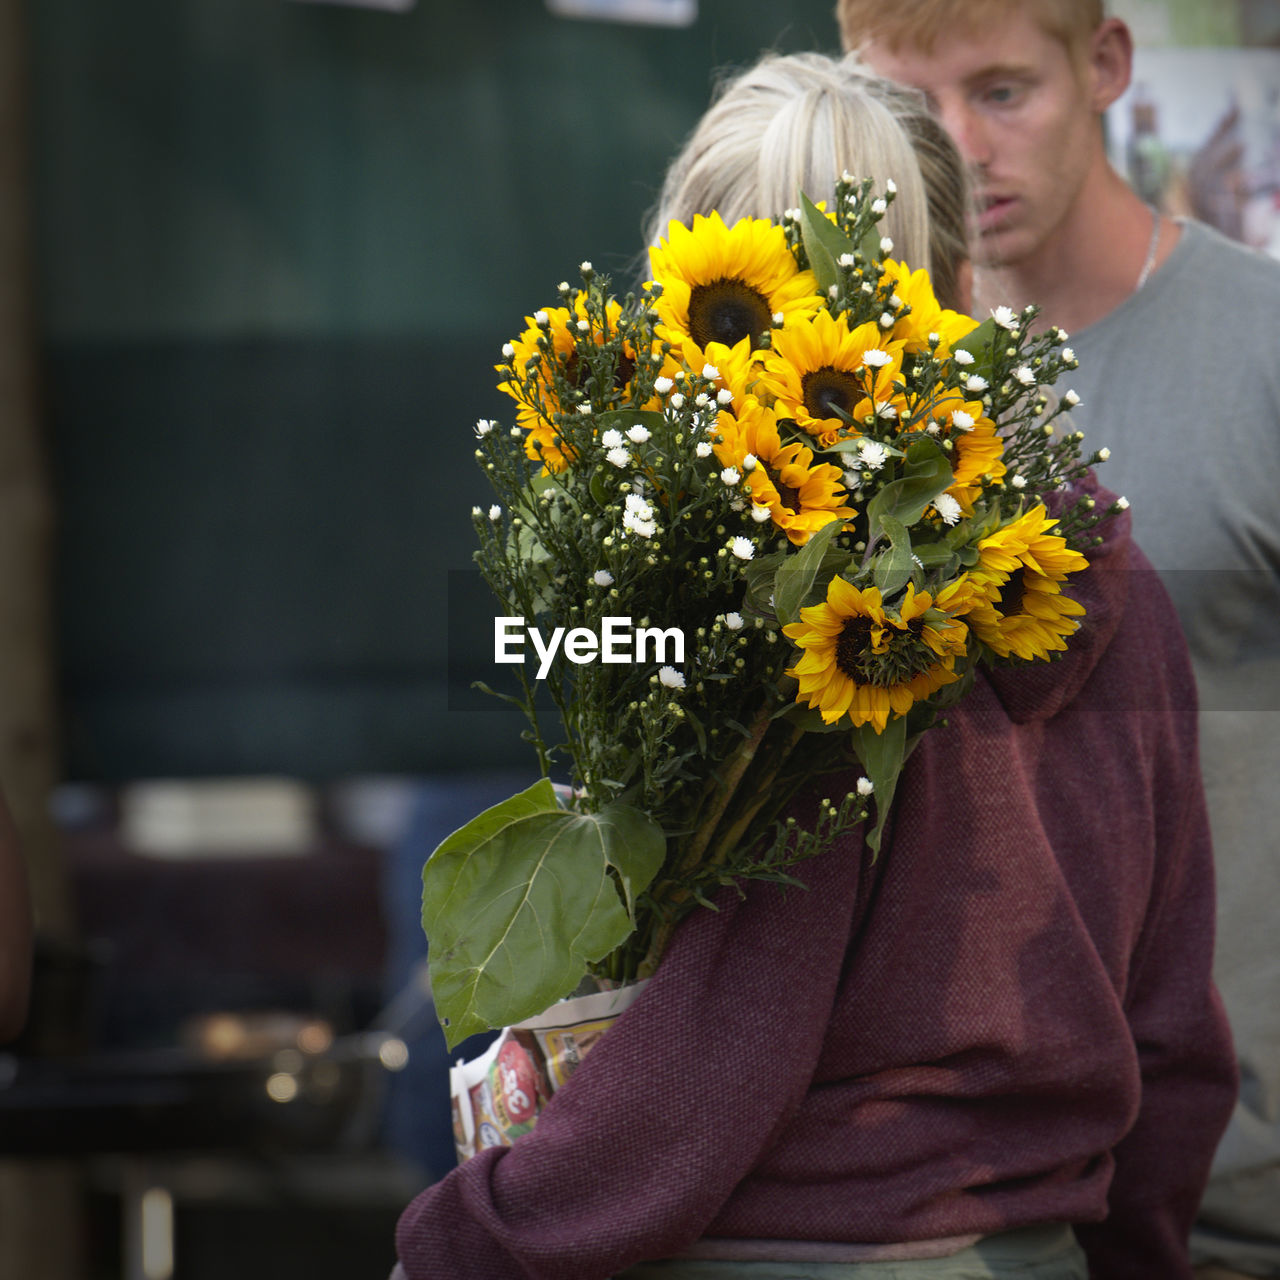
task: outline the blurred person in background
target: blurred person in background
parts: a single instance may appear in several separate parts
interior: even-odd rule
[[[1280,475],[1280,264],[1237,245],[1198,221],[1165,218],[1143,201],[1107,163],[1102,115],[1130,84],[1131,33],[1094,0],[841,0],[836,8],[843,42],[880,73],[923,92],[967,159],[974,188],[972,235],[976,293],[983,306],[1040,304],[1044,316],[1068,330],[1080,363],[1072,384],[1083,400],[1072,416],[1093,445],[1111,448],[1105,482],[1131,499],[1135,538],[1165,578],[1188,639],[1199,687],[1201,752],[1215,847],[1218,893],[1216,976],[1233,1027],[1242,1080],[1239,1104],[1220,1148],[1193,1242],[1195,1255],[1219,1275],[1280,1276],[1280,934],[1274,919],[1280,895],[1280,642],[1280,512],[1274,498],[1274,478]]]
[[[32,917],[24,862],[18,838],[4,796],[0,792],[0,1044],[17,1038],[25,1022],[29,998],[32,958]]]

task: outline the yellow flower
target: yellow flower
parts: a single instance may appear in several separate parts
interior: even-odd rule
[[[841,469],[830,463],[815,463],[812,451],[800,442],[783,444],[774,413],[749,397],[743,404],[736,419],[725,411],[719,417],[719,438],[713,449],[723,466],[734,466],[744,475],[754,506],[767,508],[773,523],[795,545],[804,545],[815,532],[834,519],[851,519],[858,513],[847,504]],[[755,466],[748,470],[744,462],[749,455],[755,459]]]
[[[777,416],[793,418],[801,428],[827,445],[841,437],[857,435],[868,414],[895,417],[902,412],[901,390],[893,385],[901,375],[902,341],[885,338],[875,323],[866,323],[850,330],[845,322],[824,310],[774,333],[771,352],[766,354],[757,392],[774,397]],[[853,420],[853,427],[833,409]]]
[[[781,228],[766,220],[744,218],[727,229],[717,212],[705,217],[695,214],[692,229],[672,221],[666,238],[650,249],[651,272],[663,291],[655,304],[662,334],[679,348],[687,338],[702,353],[714,342],[732,348],[745,338],[756,348],[763,334],[773,327],[775,313],[788,317],[808,313],[822,305],[813,273],[799,269]],[[689,363],[697,370],[702,362],[696,358]]]
[[[929,334],[936,333],[940,340],[937,349],[939,356],[945,357],[959,340],[978,327],[978,321],[970,316],[941,307],[935,296],[928,273],[922,269],[912,271],[906,264],[886,258],[883,263],[896,295],[910,307],[910,313],[899,320],[892,330],[893,337],[905,340],[907,352],[917,353],[929,350]]]
[[[506,363],[495,367],[504,374],[509,366],[516,375],[499,383],[499,389],[518,401],[517,424],[528,432],[525,441],[525,455],[543,464],[545,472],[561,472],[575,458],[574,450],[563,439],[553,415],[574,412],[577,401],[562,405],[557,389],[555,371],[569,388],[578,388],[583,374],[577,349],[577,322],[588,319],[585,293],[577,293],[572,309],[561,307],[545,310],[546,326],[540,326],[534,317],[526,317],[526,329],[511,344],[514,352]],[[635,351],[626,350],[615,373],[615,390],[622,394],[636,369]],[[610,333],[616,329],[622,306],[611,298],[606,305],[606,319]],[[545,353],[539,346],[539,338],[546,334],[551,348]],[[525,373],[527,362],[536,357],[539,363],[533,373]],[[602,345],[607,336],[593,328],[593,340]]]
[[[950,456],[954,479],[947,491],[959,504],[965,515],[972,515],[974,501],[979,495],[988,476],[994,481],[999,480],[1007,473],[1003,458],[1003,442],[980,400],[966,401],[959,391],[948,391],[938,397],[930,407],[931,434],[942,440],[950,440],[953,447]],[[914,416],[920,411],[917,406],[908,411]]]
[[[877,588],[858,589],[837,576],[829,584],[825,602],[801,609],[801,621],[784,626],[784,633],[804,652],[788,673],[800,682],[796,700],[819,710],[824,723],[833,724],[847,714],[855,727],[870,723],[877,732],[883,732],[891,715],[900,716],[938,689],[959,679],[953,670],[956,658],[966,650],[966,625],[937,605],[928,593],[916,593],[911,583],[897,611],[887,609]],[[946,603],[957,609],[972,603],[969,593],[956,584]]]
[[[1011,655],[1027,660],[1047,658],[1050,652],[1067,648],[1065,638],[1078,629],[1077,619],[1086,612],[1083,606],[1061,592],[1066,576],[1087,566],[1085,556],[1067,547],[1064,537],[1048,533],[1057,523],[1039,506],[978,542],[979,563],[969,575],[978,592],[968,619],[975,633],[994,653],[1005,658]]]

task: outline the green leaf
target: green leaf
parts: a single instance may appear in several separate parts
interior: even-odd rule
[[[561,809],[551,784],[545,779],[482,813],[442,842],[427,861],[423,874],[423,926],[429,942],[429,966],[435,1004],[450,1048],[477,1031],[512,1023],[541,1011],[574,989],[589,963],[598,961],[623,942],[633,929],[634,898],[650,884],[666,857],[663,830],[640,810],[616,803],[588,816]]]
[[[925,438],[915,441],[909,446],[901,475],[879,490],[867,506],[868,529],[873,539],[884,535],[884,522],[887,517],[909,527],[919,521],[927,507],[953,483],[954,476],[946,454],[934,440]]]
[[[774,577],[774,607],[778,618],[784,625],[795,621],[824,565],[831,542],[843,528],[844,522],[840,519],[833,519],[813,534],[798,553],[786,557]],[[837,563],[842,559],[847,563],[848,557],[845,552],[832,559]]]
[[[988,318],[966,336],[953,344],[953,350],[960,349],[967,351],[975,357],[975,363],[967,368],[967,372],[980,375],[991,381],[994,366],[995,344],[999,337],[1000,330],[992,318]]]
[[[841,255],[854,252],[854,246],[847,236],[826,217],[805,194],[800,193],[801,233],[804,247],[820,288],[823,293],[839,281],[838,261]]]
[[[878,734],[871,725],[865,724],[852,729],[853,748],[873,787],[876,811],[874,824],[865,837],[873,853],[878,855],[884,827],[906,756],[906,721],[904,717],[894,716],[889,719],[883,732]]]
[[[874,559],[873,581],[885,600],[891,599],[905,588],[915,568],[909,531],[900,521],[889,515],[881,515],[880,526],[883,533],[890,541],[889,549],[878,554]]]

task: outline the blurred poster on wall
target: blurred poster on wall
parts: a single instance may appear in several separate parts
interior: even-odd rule
[[[1214,7],[1180,0],[1117,0],[1113,10],[1130,24],[1136,43],[1132,84],[1107,115],[1108,142],[1112,161],[1145,200],[1169,214],[1198,217],[1236,240],[1280,257],[1280,0],[1240,0]]]

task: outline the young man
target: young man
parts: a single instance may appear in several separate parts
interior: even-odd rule
[[[1274,490],[1280,471],[1280,265],[1229,242],[1198,223],[1165,219],[1141,201],[1107,163],[1100,117],[1128,85],[1133,47],[1127,27],[1092,0],[841,0],[837,12],[846,49],[859,49],[876,71],[923,90],[972,168],[975,290],[980,306],[1039,304],[1044,321],[1068,329],[1081,364],[1072,381],[1083,401],[1072,417],[1092,443],[1112,450],[1101,479],[1131,499],[1135,534],[1171,591],[1191,648],[1199,687],[1201,751],[1218,863],[1218,937],[1215,972],[1233,1025],[1242,1076],[1240,1103],[1219,1152],[1194,1238],[1196,1257],[1224,1268],[1206,1275],[1280,1276],[1280,936],[1273,919],[1280,893],[1280,569],[1280,510]]]

